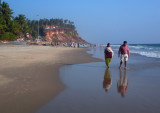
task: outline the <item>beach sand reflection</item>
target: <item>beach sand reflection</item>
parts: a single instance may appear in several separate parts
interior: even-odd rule
[[[105,71],[103,83],[103,88],[104,88],[107,93],[110,88],[112,84],[112,81],[110,71],[111,70],[107,69]]]
[[[118,93],[120,93],[122,97],[124,97],[128,87],[128,80],[127,75],[127,71],[125,68],[124,70],[120,70],[119,77],[120,77],[118,81],[117,82],[117,89]]]

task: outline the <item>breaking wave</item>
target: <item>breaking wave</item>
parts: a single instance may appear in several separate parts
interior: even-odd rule
[[[160,44],[131,44],[133,45],[129,45],[130,53],[138,54],[143,56],[155,58],[160,58]],[[118,50],[120,46],[121,45],[112,45],[113,50],[119,51]]]

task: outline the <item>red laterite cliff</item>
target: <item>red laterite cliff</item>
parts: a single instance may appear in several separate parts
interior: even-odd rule
[[[47,41],[53,41],[68,42],[75,42],[84,43],[88,43],[80,37],[77,32],[77,31],[70,28],[60,27],[50,26],[46,26],[45,31],[46,36],[45,36]]]

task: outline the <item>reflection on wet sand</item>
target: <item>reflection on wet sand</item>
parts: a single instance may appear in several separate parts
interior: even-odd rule
[[[107,91],[108,91],[112,84],[112,81],[109,69],[106,69],[104,76],[103,87],[107,93]]]
[[[128,87],[128,80],[127,76],[127,72],[125,69],[122,73],[122,70],[120,70],[120,77],[118,81],[117,82],[117,87],[118,93],[120,93],[122,97],[124,97]]]
[[[104,55],[102,54],[104,54],[104,50],[103,46],[100,46],[100,54]]]

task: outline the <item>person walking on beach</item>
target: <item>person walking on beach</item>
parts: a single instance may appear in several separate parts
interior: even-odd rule
[[[127,63],[128,59],[130,56],[129,47],[127,45],[127,41],[124,41],[123,45],[120,46],[118,54],[118,57],[120,57],[120,61],[121,59],[119,69],[121,69],[121,66],[124,61],[125,63],[125,68],[127,68]]]
[[[110,43],[108,43],[107,46],[104,51],[105,57],[105,62],[107,66],[108,69],[109,67],[109,65],[111,61],[114,54],[114,53],[111,47],[110,48]]]

